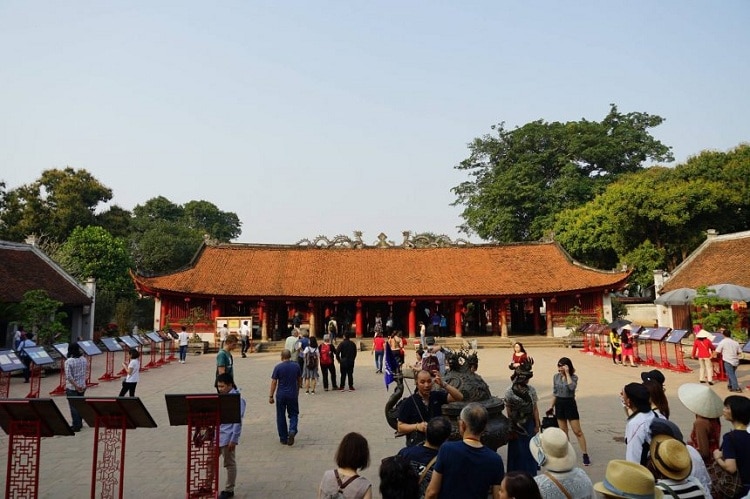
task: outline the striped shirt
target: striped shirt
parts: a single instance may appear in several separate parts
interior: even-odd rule
[[[682,499],[702,499],[706,497],[705,491],[699,481],[690,475],[686,480],[679,481],[668,479],[661,479],[656,482],[657,487],[664,491],[666,497],[672,497]]]

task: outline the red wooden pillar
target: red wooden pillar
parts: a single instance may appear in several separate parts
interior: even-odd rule
[[[356,329],[355,334],[357,338],[363,338],[363,322],[362,305],[361,300],[358,299],[356,303],[356,312],[355,317]]]
[[[416,307],[417,305],[415,300],[410,301],[410,306],[408,318],[408,337],[413,339],[416,335]]]
[[[160,305],[160,319],[159,328],[161,329],[166,323],[166,319],[168,311],[168,308],[165,299],[162,299]]]
[[[492,335],[495,336],[501,333],[499,321],[499,303],[496,299],[491,302],[491,313],[492,331]]]
[[[554,337],[553,315],[554,315],[553,311],[554,305],[557,301],[555,297],[550,298],[552,299],[547,300],[546,305],[546,315],[547,321],[546,328],[546,333],[547,337]]]
[[[539,299],[534,299],[534,310],[533,314],[534,326],[534,332],[539,333],[541,329],[541,315],[539,310],[540,306]]]
[[[501,336],[501,337],[508,338],[507,314],[507,310],[510,302],[507,298],[502,301],[502,305],[500,311]]]
[[[216,321],[220,315],[220,311],[216,301],[215,299],[212,299],[211,304],[211,311],[212,327],[216,322]]]
[[[463,301],[459,299],[454,305],[454,328],[456,337],[462,337],[462,315]]]
[[[267,327],[265,306],[265,302],[261,299],[258,304],[258,317],[261,335],[261,341],[267,341]]]

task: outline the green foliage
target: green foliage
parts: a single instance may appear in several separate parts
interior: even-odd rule
[[[569,336],[575,336],[580,334],[578,328],[586,321],[582,314],[580,306],[573,306],[569,311],[568,315],[566,315],[564,324],[569,332]]]
[[[120,299],[115,303],[114,321],[117,326],[117,331],[121,335],[130,331],[135,324],[133,320],[135,309],[135,301],[132,299]]]
[[[613,320],[621,319],[627,316],[628,312],[627,306],[615,297],[611,295],[611,303]]]
[[[200,307],[191,307],[188,316],[180,320],[180,323],[186,327],[188,332],[195,332],[195,326],[200,323],[204,323],[209,322],[209,318],[206,314],[204,309]]]
[[[51,298],[45,290],[38,289],[25,292],[20,307],[21,318],[26,329],[34,332],[37,345],[48,345],[55,341],[69,340],[69,332],[62,322],[66,319],[67,314],[59,310],[63,303]]]
[[[607,187],[605,191],[583,206],[558,212],[554,225],[555,239],[577,260],[597,268],[612,268],[616,262],[634,268],[633,282],[643,287],[652,285],[652,271],[657,268],[672,270],[705,240],[706,231],[713,228],[723,233],[750,229],[750,189],[747,182],[750,177],[750,146],[742,145],[727,153],[705,152],[674,168],[653,167],[624,176]]]
[[[492,126],[497,136],[485,135],[469,144],[470,156],[455,167],[466,171],[472,179],[452,188],[457,200],[452,204],[464,206],[462,232],[477,234],[484,239],[506,242],[537,240],[551,227],[555,214],[565,209],[577,207],[590,200],[606,186],[624,173],[637,171],[646,160],[672,161],[671,150],[650,136],[649,129],[662,124],[662,118],[644,113],[620,114],[614,104],[602,122],[579,121],[566,123],[535,121],[513,130],[506,130],[503,124]]]
[[[696,296],[693,301],[694,308],[692,314],[693,323],[699,324],[705,329],[709,331],[715,331],[722,326],[734,333],[739,332],[740,316],[735,311],[731,309],[732,301],[716,296],[715,291],[705,286],[698,287]]]
[[[189,263],[203,239],[199,231],[188,228],[178,223],[159,220],[150,223],[150,227],[142,233],[133,235],[131,247],[135,266],[138,272],[145,274],[163,273],[181,268]]]
[[[209,235],[211,238],[226,242],[239,236],[241,232],[240,228],[241,224],[236,214],[219,210],[217,206],[207,201],[190,201],[184,205],[184,221],[188,227]]]
[[[4,205],[0,207],[0,238],[18,241],[22,241],[30,234],[45,236],[55,241],[64,241],[75,227],[97,224],[96,210],[101,203],[105,203],[112,198],[112,191],[97,180],[86,170],[67,167],[63,170],[55,169],[45,170],[37,181],[12,190],[6,194]]]

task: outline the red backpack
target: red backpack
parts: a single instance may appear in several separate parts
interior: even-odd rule
[[[320,355],[320,365],[329,365],[333,364],[333,359],[331,353],[331,347],[328,343],[324,343],[319,347]]]

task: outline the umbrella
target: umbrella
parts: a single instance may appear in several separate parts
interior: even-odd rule
[[[624,325],[631,324],[631,321],[624,319],[618,319],[607,325],[608,330],[609,329],[618,329],[624,326]]]
[[[653,301],[658,305],[676,306],[683,305],[687,305],[691,303],[696,295],[696,290],[689,288],[679,288],[663,294]]]
[[[743,301],[747,302],[750,301],[750,288],[732,284],[722,283],[724,284],[719,284],[708,286],[708,290],[713,290],[718,297],[734,301]]]

